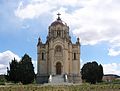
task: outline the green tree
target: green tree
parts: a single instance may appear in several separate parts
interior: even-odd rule
[[[20,73],[21,81],[24,85],[25,84],[32,83],[34,80],[35,76],[34,69],[31,58],[30,59],[29,55],[25,54],[22,58],[20,62],[20,71],[21,75]]]
[[[24,84],[28,84],[33,82],[35,77],[34,69],[31,58],[30,59],[29,55],[25,54],[20,61],[19,63],[14,57],[14,61],[13,59],[10,64],[10,69],[7,68],[7,76],[6,77],[8,81],[12,81],[16,83],[17,82],[22,82]]]
[[[7,67],[7,71],[8,73],[7,74],[8,80],[12,81],[16,83],[16,82],[20,82],[18,81],[20,80],[18,76],[19,76],[20,72],[19,74],[19,65],[18,61],[14,58],[11,62],[10,65],[10,69],[9,71]]]
[[[92,83],[90,84],[95,84],[96,82],[100,82],[102,79],[103,74],[103,70],[102,65],[98,65],[98,63],[96,62],[89,62],[85,64],[84,64],[81,70],[82,79],[87,82]]]
[[[101,82],[104,74],[103,73],[103,68],[101,64],[100,64],[98,68],[98,77],[97,81],[100,82]]]

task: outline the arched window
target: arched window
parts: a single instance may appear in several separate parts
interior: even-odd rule
[[[76,60],[76,53],[74,53],[74,60]]]
[[[42,52],[42,60],[45,60],[45,54],[46,53]]]
[[[61,36],[61,33],[59,29],[57,32],[57,36]]]
[[[62,47],[61,46],[57,46],[56,45],[55,52],[62,52]]]

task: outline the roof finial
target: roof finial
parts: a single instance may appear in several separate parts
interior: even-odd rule
[[[57,20],[61,20],[60,15],[62,14],[59,13],[57,14],[58,16]]]
[[[40,36],[38,39],[38,42],[37,46],[41,44],[42,42]]]

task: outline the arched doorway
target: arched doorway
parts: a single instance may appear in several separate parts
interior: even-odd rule
[[[61,64],[62,63],[58,62],[56,64],[56,73],[57,75],[61,75]]]

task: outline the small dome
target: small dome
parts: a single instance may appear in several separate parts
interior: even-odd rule
[[[61,20],[58,20],[54,21],[51,25],[51,26],[55,26],[59,24],[62,25],[66,25],[66,23],[65,23]]]
[[[60,15],[62,15],[58,13],[58,15],[57,13],[58,17],[57,20],[52,23],[51,22],[51,26],[55,26],[59,24],[63,26],[68,24],[66,24],[66,23],[61,20]]]

